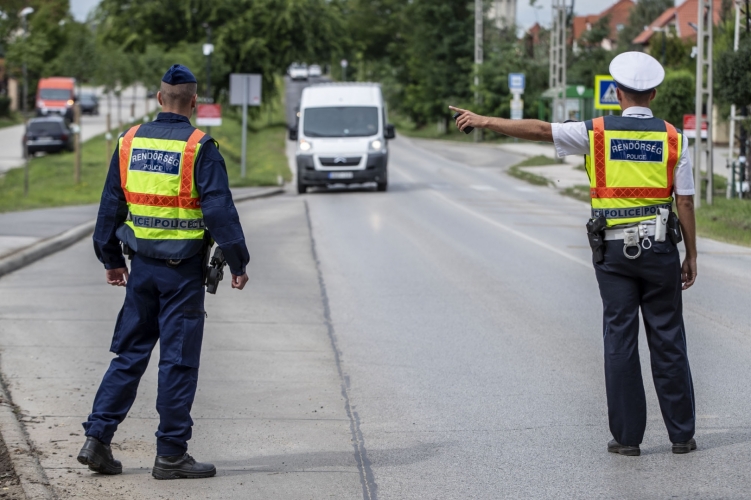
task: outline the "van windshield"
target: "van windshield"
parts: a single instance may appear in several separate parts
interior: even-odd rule
[[[304,135],[308,137],[358,137],[375,135],[378,131],[378,107],[323,107],[321,108],[305,108],[304,113]]]
[[[69,100],[71,97],[71,91],[66,89],[54,89],[51,88],[47,89],[40,89],[40,99],[49,100],[56,100],[60,101],[65,100]]]

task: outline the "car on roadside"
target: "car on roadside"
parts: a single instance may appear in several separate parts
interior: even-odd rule
[[[37,117],[29,120],[21,143],[30,157],[38,152],[53,153],[64,151],[74,151],[74,145],[73,134],[64,118],[60,116]]]
[[[322,69],[320,65],[314,64],[310,66],[309,65],[308,72],[309,77],[321,77],[322,75]]]
[[[292,80],[307,80],[309,76],[308,68],[306,64],[294,63],[288,67],[288,74]]]
[[[82,114],[97,115],[99,114],[99,105],[98,98],[95,94],[89,93],[85,93],[87,94],[82,94],[78,97],[78,101]]]

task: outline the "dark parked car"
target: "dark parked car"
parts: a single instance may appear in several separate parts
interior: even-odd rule
[[[93,94],[81,94],[78,99],[81,109],[81,114],[99,115],[98,101],[98,97]]]
[[[60,152],[64,150],[73,151],[74,147],[73,134],[68,127],[66,122],[63,117],[57,116],[50,116],[48,117],[42,117],[29,120],[23,142],[27,150],[28,155],[30,156],[38,152],[45,152],[49,153]]]

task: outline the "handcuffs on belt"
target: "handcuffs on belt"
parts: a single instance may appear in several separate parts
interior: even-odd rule
[[[623,253],[626,258],[633,260],[639,258],[642,252],[642,248],[646,251],[652,247],[652,242],[648,236],[646,226],[642,224],[638,224],[640,225],[623,229],[624,241]],[[636,247],[638,252],[634,255],[628,254],[628,248],[632,247]]]

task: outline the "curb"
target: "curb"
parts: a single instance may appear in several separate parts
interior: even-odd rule
[[[95,219],[77,226],[57,235],[38,242],[0,259],[0,277],[11,273],[47,256],[57,252],[70,246],[89,234],[93,232],[95,225]]]
[[[282,186],[277,188],[268,188],[270,190],[259,193],[250,193],[245,195],[235,196],[233,194],[233,202],[238,203],[249,200],[269,197],[284,193],[285,191],[284,187]]]
[[[4,380],[0,380],[0,431],[4,440],[14,469],[18,477],[25,496],[27,500],[53,500],[57,498],[41,465],[35,453],[30,444],[30,440],[16,415],[16,407],[12,404],[5,385]]]

